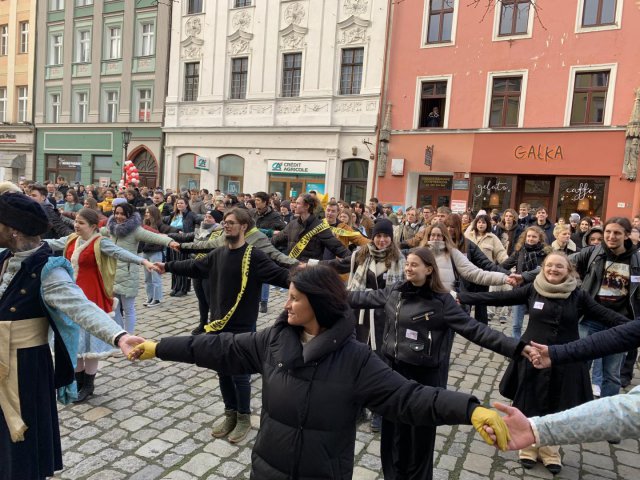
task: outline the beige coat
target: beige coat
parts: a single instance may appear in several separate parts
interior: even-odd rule
[[[487,233],[479,237],[472,229],[472,231],[465,233],[465,237],[474,242],[489,259],[495,263],[500,264],[508,258],[508,255],[504,246],[498,237],[492,233]]]

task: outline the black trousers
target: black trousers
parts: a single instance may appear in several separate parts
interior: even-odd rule
[[[202,328],[208,323],[209,311],[209,294],[208,279],[201,279],[197,278],[193,280],[193,285],[196,296],[198,301],[199,317],[199,323]]]
[[[185,276],[181,276],[172,274],[171,279],[171,290],[175,292],[182,292],[186,293],[190,291],[191,287],[191,278]],[[176,261],[187,260],[191,257],[188,253],[180,252],[176,252],[173,250],[169,250],[168,261]]]
[[[628,352],[627,353],[624,361],[621,367],[620,376],[624,384],[626,381],[630,382],[633,378],[633,373],[639,350],[635,349]]]

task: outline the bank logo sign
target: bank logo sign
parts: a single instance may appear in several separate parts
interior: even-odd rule
[[[326,173],[326,163],[321,161],[290,161],[272,160],[268,162],[268,171],[271,173],[292,174],[296,175],[303,174],[313,174],[317,175]]]
[[[273,162],[271,171],[274,172],[282,172],[282,167],[283,163],[281,162]]]

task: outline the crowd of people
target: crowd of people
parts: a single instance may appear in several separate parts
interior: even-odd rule
[[[562,470],[560,445],[568,441],[558,418],[579,418],[595,408],[590,403],[596,395],[603,408],[640,410],[639,392],[621,401],[619,391],[631,383],[640,336],[637,322],[640,304],[640,253],[638,249],[640,218],[611,217],[602,224],[576,214],[552,224],[545,209],[523,204],[516,210],[455,214],[445,206],[409,207],[400,211],[375,199],[351,203],[310,192],[286,200],[280,193],[228,194],[204,189],[183,191],[68,185],[60,177],[57,182],[0,184],[0,308],[0,343],[18,354],[6,368],[9,388],[0,386],[0,466],[0,478],[44,478],[62,467],[53,389],[37,406],[24,400],[34,393],[16,380],[31,373],[40,385],[56,385],[59,400],[85,403],[94,393],[99,358],[112,354],[116,345],[131,359],[160,359],[194,364],[217,371],[225,415],[213,425],[211,435],[238,444],[250,431],[251,374],[263,375],[262,421],[251,459],[254,478],[352,478],[356,423],[369,416],[371,431],[381,433],[381,457],[385,479],[431,479],[436,425],[470,423],[488,443],[519,450],[521,466],[529,470],[539,461],[554,475]],[[446,391],[454,333],[511,359],[500,384],[500,392],[513,406],[496,405],[507,417],[483,406],[471,395]],[[194,292],[198,302],[198,322],[185,336],[164,338],[158,342],[137,337],[135,299],[142,288],[145,311]],[[257,315],[268,312],[269,291],[274,288],[289,289],[284,310],[272,326],[256,332]],[[610,424],[601,435],[585,427],[583,440],[606,439],[613,443],[640,430]],[[45,336],[49,327],[55,332],[55,370]],[[162,290],[161,274],[172,274],[168,301]],[[497,330],[511,317],[511,336]],[[137,264],[145,266],[143,289]],[[36,409],[47,412],[47,422],[41,422]],[[23,332],[38,329],[36,341]],[[25,466],[24,455],[38,460]],[[60,300],[74,294],[74,303]]]

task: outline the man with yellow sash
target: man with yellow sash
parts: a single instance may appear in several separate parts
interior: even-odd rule
[[[350,256],[351,252],[333,235],[330,225],[324,222],[313,214],[317,204],[317,199],[308,194],[303,194],[297,198],[295,205],[295,213],[297,217],[287,224],[285,229],[272,237],[272,243],[277,247],[283,247],[290,257],[306,262],[311,259],[319,260],[323,258],[325,249],[329,250],[335,257],[345,258]]]
[[[356,247],[365,245],[369,243],[369,240],[363,236],[361,232],[355,230],[345,223],[338,223],[338,212],[339,208],[337,202],[329,202],[326,207],[325,212],[325,217],[324,221],[328,224],[333,234],[344,246],[348,248],[352,245]],[[334,259],[336,256],[326,249],[323,256],[323,259],[328,260]]]
[[[78,346],[79,325],[93,335],[120,348],[126,354],[145,339],[130,336],[105,313],[87,298],[74,281],[70,263],[64,257],[53,257],[49,246],[41,242],[40,235],[48,230],[48,216],[38,202],[21,193],[6,193],[0,196],[0,247],[5,249],[0,254],[0,480],[39,480],[53,475],[56,470],[63,469],[55,389],[59,387],[58,398],[67,404],[77,398],[74,371]],[[49,327],[54,332],[55,371],[47,338]]]
[[[194,259],[155,264],[161,273],[169,272],[194,278],[207,278],[209,282],[210,314],[210,321],[205,327],[205,331],[211,334],[223,332],[242,333],[255,331],[260,297],[261,284],[266,283],[282,287],[288,287],[289,270],[276,264],[264,253],[246,242],[245,236],[253,224],[253,220],[246,209],[237,207],[227,210],[224,216],[223,223],[226,246],[211,251],[204,259]],[[244,439],[251,429],[250,416],[250,375],[231,375],[224,372],[218,372],[219,384],[225,407],[223,420],[213,426],[212,436],[216,438],[226,437],[232,443],[237,443]]]

